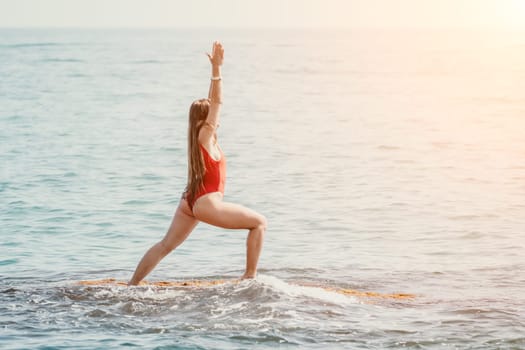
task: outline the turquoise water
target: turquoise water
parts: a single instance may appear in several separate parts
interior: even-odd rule
[[[518,349],[525,347],[525,200],[525,36],[520,33],[429,31],[194,30],[174,29],[150,30],[0,29],[0,247],[0,348],[5,349],[107,348],[190,349],[305,348],[353,349],[422,348]],[[269,227],[257,280],[205,288],[87,287],[75,284],[80,280],[106,278],[128,279],[145,250],[165,233],[185,185],[187,112],[191,101],[207,95],[209,70],[205,53],[218,38],[226,47],[224,106],[219,137],[228,161],[226,199],[252,207],[268,217]],[[165,259],[148,278],[160,280],[235,278],[243,272],[245,232],[221,230],[201,224],[182,246]],[[414,300],[363,299],[301,285],[321,285],[386,293],[397,292],[417,294]]]

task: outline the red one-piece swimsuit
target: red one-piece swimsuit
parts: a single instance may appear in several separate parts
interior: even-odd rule
[[[220,160],[214,160],[203,145],[199,144],[204,161],[205,169],[203,180],[203,187],[195,195],[192,201],[188,201],[188,202],[192,211],[193,210],[193,206],[197,199],[206,194],[216,192],[220,192],[224,194],[225,181],[226,175],[226,160],[222,151],[219,146],[220,156]]]

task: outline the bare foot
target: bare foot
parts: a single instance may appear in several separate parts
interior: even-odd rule
[[[256,274],[246,274],[246,273],[239,279],[243,280],[248,279],[254,279],[256,278]]]

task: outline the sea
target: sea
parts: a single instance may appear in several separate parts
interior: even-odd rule
[[[0,33],[0,349],[6,349],[398,349],[525,349],[525,32],[507,30],[469,29],[157,28],[153,29],[1,28]],[[226,230],[202,224],[146,278],[150,281],[228,280],[224,284],[199,287],[80,285],[78,281],[111,278],[127,282],[145,251],[165,235],[186,184],[188,110],[193,100],[207,97],[211,71],[207,55],[216,39],[224,43],[223,104],[218,138],[228,162],[225,201],[242,204],[267,216],[268,226],[257,279],[233,283],[244,272],[246,230]],[[338,288],[385,294],[406,293],[414,298],[398,299],[339,294]]]

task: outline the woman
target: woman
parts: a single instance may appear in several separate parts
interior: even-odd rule
[[[226,164],[224,155],[218,144],[216,131],[219,125],[219,119],[222,100],[222,85],[221,68],[223,61],[224,50],[221,43],[214,41],[212,54],[207,54],[211,65],[212,73],[208,99],[201,99],[192,103],[189,113],[188,144],[188,182],[169,229],[164,238],[149,249],[138,265],[128,285],[136,285],[169,253],[181,244],[185,240],[200,221],[216,226],[231,229],[248,229],[246,269],[241,279],[255,278],[257,271],[257,265],[263,242],[266,225],[265,217],[250,209],[239,205],[223,201]]]

